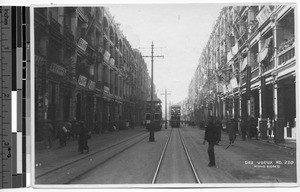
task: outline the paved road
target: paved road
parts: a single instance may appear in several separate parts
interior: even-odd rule
[[[171,136],[170,140],[166,149],[165,155],[163,158],[160,169],[157,176],[156,183],[197,183],[197,182],[193,173],[186,154],[185,153],[184,148],[181,141],[178,128],[174,128],[172,132],[171,131]]]
[[[275,145],[255,140],[249,140],[243,141],[238,137],[234,145],[225,150],[228,144],[228,138],[226,134],[222,134],[222,140],[219,146],[215,146],[216,160],[217,167],[208,167],[207,145],[203,145],[204,131],[198,128],[184,127],[181,130],[195,167],[197,173],[202,183],[267,183],[270,187],[274,183],[283,183],[296,182],[296,150]],[[94,168],[94,170],[73,181],[72,184],[147,184],[151,183],[160,155],[166,140],[171,131],[171,127],[155,133],[156,142],[149,142],[147,139],[122,153],[109,161]],[[159,180],[164,183],[195,183],[188,179],[184,180],[182,176],[189,178],[187,168],[183,163],[184,159],[178,157],[183,157],[182,150],[179,144],[179,138],[175,135],[171,140],[169,144],[171,150],[166,154],[166,158],[163,162],[162,168],[164,170],[160,176]]]
[[[135,146],[130,148],[111,159],[109,162],[106,162],[98,166],[92,171],[72,181],[70,184],[147,184],[151,183],[156,169],[155,169],[159,160],[161,151],[163,150],[164,144],[168,136],[170,130],[166,131],[165,129],[155,133],[155,142],[149,142],[147,138]]]
[[[229,143],[227,134],[222,134],[222,140],[218,146],[215,146],[216,161],[217,167],[207,167],[208,161],[207,149],[208,145],[203,145],[204,131],[200,130],[197,128],[186,128],[182,129],[188,148],[192,151],[191,156],[194,162],[195,167],[202,183],[266,183],[289,182],[296,182],[296,150],[275,145],[255,140],[249,140],[243,141],[238,137],[234,145],[226,149]],[[277,160],[279,164],[275,164]]]

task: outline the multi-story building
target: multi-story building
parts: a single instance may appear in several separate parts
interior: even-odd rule
[[[107,8],[101,7],[52,7],[50,8],[35,8],[34,16],[35,60],[35,84],[36,138],[39,139],[42,134],[40,127],[42,121],[46,119],[52,120],[56,125],[58,121],[84,120],[88,128],[96,133],[107,132],[114,126],[120,129],[135,125],[144,118],[141,115],[145,109],[145,103],[147,98],[150,93],[149,89],[150,79],[145,62],[142,57],[140,52],[132,49],[130,44],[119,28],[119,24],[115,22]]]
[[[239,123],[242,119],[246,121],[251,117],[256,119],[260,135],[263,139],[268,136],[268,129],[272,134],[277,142],[284,142],[285,138],[296,138],[296,68],[295,45],[295,5],[290,4],[278,5],[238,6],[229,6],[222,9],[207,43],[201,54],[198,67],[191,82],[189,94],[188,99],[192,100],[193,110],[190,115],[197,113],[196,122],[204,121],[209,114],[221,118],[225,123],[231,118],[235,118]]]

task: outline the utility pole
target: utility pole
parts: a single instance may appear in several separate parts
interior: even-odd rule
[[[161,93],[161,95],[165,95],[165,129],[167,129],[167,95],[171,95],[171,93],[167,93],[167,89],[165,89],[165,93]]]
[[[154,71],[153,68],[154,57],[162,57],[162,58],[165,56],[154,56],[154,45],[152,41],[151,50],[151,56],[142,56],[145,57],[151,57],[151,113],[150,122],[151,120],[150,125],[150,133],[149,140],[150,142],[154,142],[155,141],[154,134],[154,128],[153,124],[154,114],[154,110],[153,93],[154,86],[153,83],[153,78],[154,80],[153,71]]]

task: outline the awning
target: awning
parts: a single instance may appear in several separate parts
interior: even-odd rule
[[[241,69],[242,72],[246,67],[248,63],[247,62],[247,57],[245,57],[242,62]]]
[[[263,61],[265,58],[266,60],[266,58],[268,54],[269,48],[271,41],[271,39],[274,37],[268,37],[270,38],[266,39],[264,44],[262,48],[261,49],[261,50],[258,55],[257,60],[259,62]]]

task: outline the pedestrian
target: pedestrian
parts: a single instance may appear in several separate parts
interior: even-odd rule
[[[204,145],[206,140],[207,141],[209,145],[208,146],[208,150],[207,150],[209,158],[209,162],[208,166],[211,167],[216,166],[215,160],[214,147],[215,144],[218,138],[217,137],[217,131],[216,127],[213,122],[213,117],[211,116],[209,116],[208,121],[205,128],[205,135],[203,143]]]
[[[246,127],[246,123],[244,119],[241,119],[241,126],[242,140],[245,141],[246,139],[246,132],[247,128]]]
[[[79,124],[77,120],[76,119],[75,117],[71,123],[71,134],[73,139],[77,139],[78,137],[78,130]]]
[[[236,138],[236,130],[235,119],[233,118],[230,120],[228,132],[229,139],[229,143],[231,146],[234,142]]]
[[[222,127],[222,123],[219,118],[216,118],[215,124],[217,132],[217,138],[216,145],[219,145],[219,143],[221,140],[221,135]]]
[[[60,147],[62,147],[66,146],[67,137],[68,131],[64,122],[59,122],[58,127],[58,135]]]
[[[254,117],[249,117],[249,123],[248,121],[249,131],[249,135],[250,139],[253,137],[255,137],[257,141],[258,139],[258,134],[257,125],[256,121]]]
[[[53,131],[53,127],[51,121],[52,120],[45,120],[44,124],[43,125],[43,138],[44,144],[46,149],[52,148]]]
[[[72,134],[72,125],[70,121],[68,121],[65,123],[65,127],[67,131],[67,139],[69,140],[71,138]]]
[[[80,121],[79,129],[78,146],[78,152],[83,153],[85,149],[86,151],[87,149],[87,154],[89,151],[88,142],[89,132],[86,127],[84,121]]]

